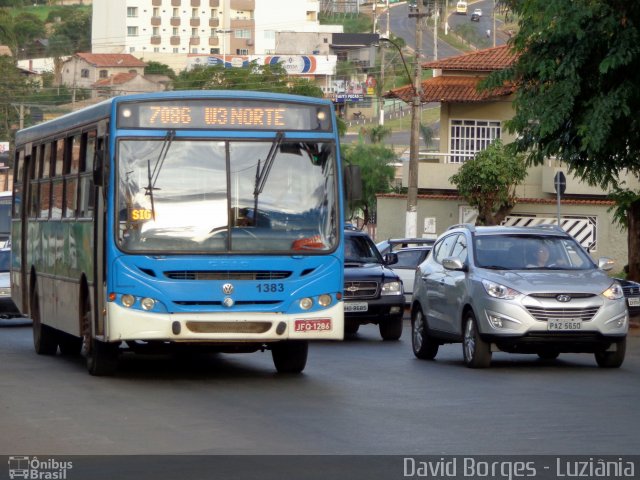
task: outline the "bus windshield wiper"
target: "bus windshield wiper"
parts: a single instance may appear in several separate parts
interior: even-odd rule
[[[155,220],[155,212],[153,190],[158,190],[155,186],[156,183],[170,147],[175,136],[175,130],[169,130],[164,138],[158,158],[155,163],[153,173],[151,170],[150,160],[147,160],[148,168],[148,185],[145,189],[145,195],[151,196],[150,197],[152,216],[153,220]]]
[[[260,164],[258,161],[258,166],[256,174],[256,182],[254,192],[254,197],[256,197],[262,193],[277,153],[277,151],[284,138],[284,132],[278,131],[276,135],[269,152],[264,162],[264,167],[260,170]]]

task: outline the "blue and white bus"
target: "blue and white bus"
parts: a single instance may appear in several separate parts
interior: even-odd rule
[[[121,351],[144,351],[156,346],[175,347],[195,344],[228,353],[271,350],[277,372],[300,372],[305,368],[309,340],[341,340],[343,336],[343,177],[356,178],[358,172],[342,168],[335,114],[330,101],[292,95],[231,91],[179,91],[117,97],[17,133],[12,218],[12,297],[22,312],[32,317],[35,351],[40,354],[85,354],[91,375],[114,374]]]

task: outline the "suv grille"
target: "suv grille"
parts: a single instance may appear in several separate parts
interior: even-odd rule
[[[526,307],[530,314],[538,321],[546,321],[551,318],[560,319],[578,318],[582,321],[590,321],[595,316],[599,309],[599,307],[580,308],[552,308],[530,307]]]
[[[356,281],[352,282],[345,282],[344,289],[344,299],[355,299],[374,298],[377,296],[378,288],[378,283],[370,281]]]
[[[625,296],[627,296],[640,295],[640,287],[634,286],[623,286],[622,288]]]

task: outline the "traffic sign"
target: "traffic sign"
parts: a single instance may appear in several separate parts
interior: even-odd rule
[[[561,195],[565,194],[566,186],[566,179],[565,175],[562,171],[558,171],[555,175],[554,180],[554,185],[555,191]]]

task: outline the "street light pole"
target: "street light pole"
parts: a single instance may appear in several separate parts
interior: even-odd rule
[[[223,68],[226,68],[226,36],[227,34],[233,32],[230,30],[216,30],[214,31],[218,34],[222,34],[223,36]]]

